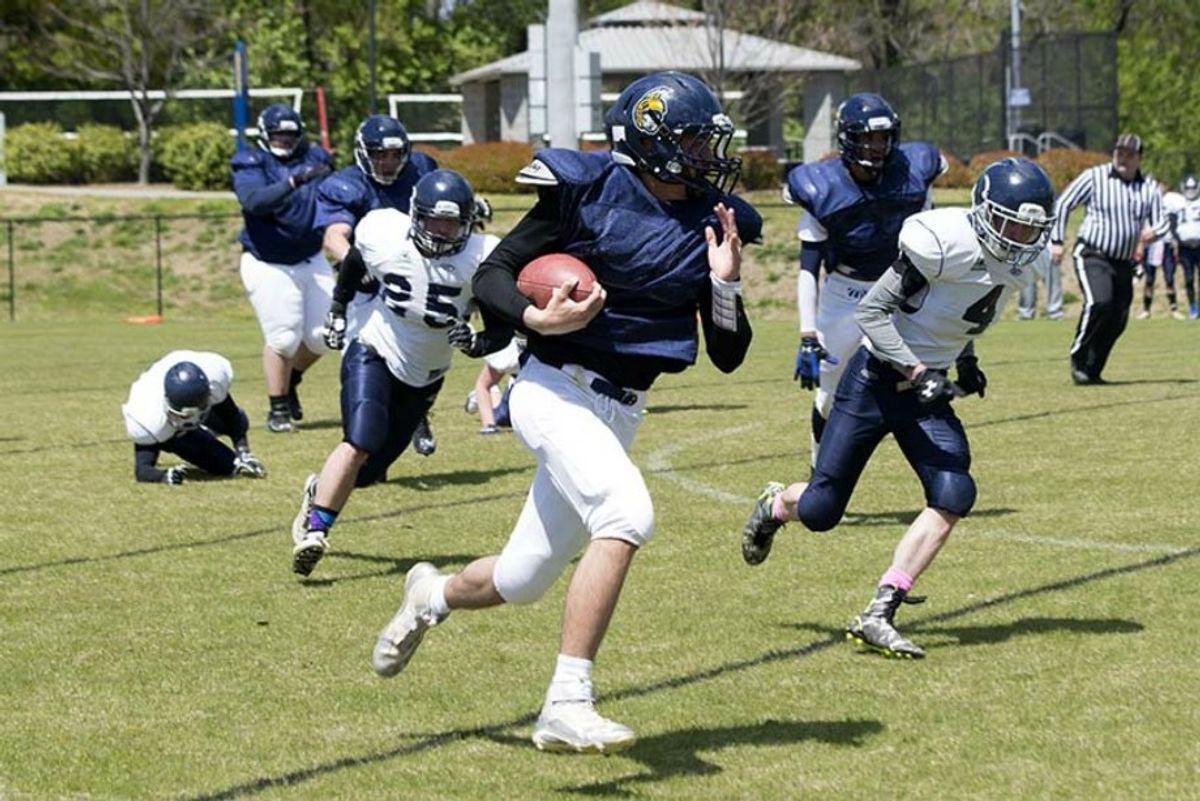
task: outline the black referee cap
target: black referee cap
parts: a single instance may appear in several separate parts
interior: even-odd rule
[[[1120,149],[1132,151],[1141,154],[1143,149],[1143,144],[1140,136],[1132,133],[1125,133],[1118,136],[1113,147],[1114,150]]]

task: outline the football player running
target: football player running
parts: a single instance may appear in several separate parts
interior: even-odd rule
[[[302,420],[303,412],[296,389],[304,373],[326,350],[320,333],[334,280],[331,268],[321,250],[322,235],[314,226],[317,188],[321,180],[332,171],[330,154],[304,139],[304,126],[298,113],[285,103],[268,106],[258,117],[259,148],[238,151],[231,159],[233,187],[243,211],[244,226],[239,238],[243,248],[240,266],[241,278],[264,334],[263,365],[269,401],[267,428],[274,433],[293,431],[293,421]]]
[[[828,531],[840,522],[859,477],[879,442],[891,432],[924,487],[925,505],[901,539],[868,607],[847,628],[848,637],[891,656],[922,658],[925,652],[895,629],[894,616],[900,604],[919,602],[907,594],[948,538],[956,523],[970,511],[976,498],[968,440],[950,402],[953,397],[984,393],[988,382],[974,354],[973,342],[1000,314],[1011,294],[1030,279],[1029,266],[1045,249],[1054,215],[1054,192],[1047,174],[1030,160],[1009,158],[990,164],[974,186],[972,207],[924,211],[906,220],[899,236],[899,258],[867,293],[854,315],[866,339],[849,361],[835,399],[811,480],[790,485],[767,484],[742,532],[742,554],[747,563],[758,564],[768,557],[775,534],[787,521],[798,520],[810,531]],[[957,379],[952,382],[946,372],[954,365]]]
[[[369,115],[356,131],[354,153],[356,163],[335,173],[320,188],[315,226],[324,229],[324,246],[335,260],[335,271],[347,256],[354,238],[354,227],[372,210],[382,208],[396,209],[407,214],[410,210],[410,201],[415,184],[421,177],[437,168],[437,162],[426,154],[413,151],[406,129],[400,121],[387,115]],[[436,441],[427,419],[423,417],[413,437],[414,448],[423,455],[431,455],[436,449]],[[368,283],[363,294],[369,297],[378,291],[377,285]],[[348,317],[351,334],[358,323],[358,315],[353,313]],[[364,303],[361,308],[366,311],[369,307]]]
[[[168,353],[145,370],[131,386],[128,398],[122,409],[126,430],[134,444],[135,474],[137,482],[182,484],[188,473],[187,465],[182,464],[163,469],[156,467],[159,456],[164,450],[213,475],[260,478],[266,475],[265,467],[251,452],[248,442],[248,420],[244,411],[236,405],[230,393],[233,371],[229,361],[217,353],[181,350]],[[217,436],[228,436],[234,445],[232,449],[220,442]]]
[[[456,172],[439,168],[420,177],[412,192],[411,217],[392,207],[369,211],[354,231],[355,242],[342,262],[326,329],[328,346],[339,350],[346,342],[346,308],[366,276],[380,283],[382,289],[363,306],[364,320],[346,346],[341,369],[342,440],[329,455],[319,475],[310,475],[303,490],[300,510],[293,523],[292,570],[307,577],[328,549],[330,531],[353,490],[382,480],[389,466],[402,454],[440,389],[455,347],[475,358],[502,348],[511,340],[512,329],[484,314],[486,329],[477,335],[466,322],[472,302],[471,280],[481,262],[499,240],[493,235],[472,233],[476,205],[472,186]]]
[[[1200,305],[1197,301],[1196,288],[1197,268],[1200,264],[1200,183],[1194,175],[1189,175],[1181,182],[1180,193],[1168,193],[1164,198],[1164,212],[1170,217],[1172,237],[1178,244],[1178,261],[1182,265],[1184,286],[1189,308],[1189,317],[1194,320],[1200,318]]]
[[[509,398],[513,429],[538,461],[533,484],[503,552],[482,558],[453,575],[442,574],[430,563],[420,563],[408,573],[402,605],[377,640],[372,664],[380,675],[393,676],[405,668],[430,626],[443,621],[452,610],[532,603],[544,594],[576,557],[581,557],[568,586],[557,661],[532,738],[539,750],[612,752],[632,745],[635,732],[595,711],[591,670],[635,554],[654,534],[654,510],[644,478],[628,455],[650,388],[660,374],[682,371],[695,362],[699,349],[698,320],[710,360],[724,373],[739,367],[752,335],[740,299],[740,243],[759,239],[762,219],[748,203],[729,194],[740,172],[740,160],[726,155],[734,128],[711,89],[691,75],[668,71],[644,77],[627,86],[605,118],[611,153],[544,149],[517,179],[538,188],[538,202],[484,262],[473,283],[480,304],[527,333],[527,357]],[[541,310],[516,290],[516,273],[537,256],[563,251],[587,260],[598,283],[584,301],[570,300],[571,282],[565,282]]]
[[[798,305],[801,341],[797,353],[794,376],[804,389],[816,389],[811,416],[812,460],[814,464],[841,373],[862,338],[853,317],[854,309],[874,281],[896,260],[899,229],[906,218],[932,205],[932,183],[948,166],[935,146],[925,142],[900,143],[901,120],[892,107],[879,94],[863,93],[850,96],[838,106],[836,122],[839,159],[796,166],[789,172],[783,194],[786,201],[803,207],[798,229],[801,246],[798,280]],[[822,264],[827,275],[823,283],[819,280]]]

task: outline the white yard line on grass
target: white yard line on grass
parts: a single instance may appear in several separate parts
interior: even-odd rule
[[[734,436],[756,428],[762,424],[746,424],[738,426],[707,432],[701,437],[689,440],[679,441],[653,451],[647,455],[645,463],[646,470],[691,492],[728,505],[736,505],[747,511],[756,499],[729,492],[678,473],[671,465],[674,456],[695,446]],[[1128,543],[1030,535],[1000,530],[996,531],[972,531],[970,536],[1068,549],[1147,553],[1180,553],[1189,550],[1187,546],[1159,543]]]

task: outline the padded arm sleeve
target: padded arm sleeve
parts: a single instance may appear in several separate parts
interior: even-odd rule
[[[539,256],[561,249],[557,208],[556,191],[543,188],[536,204],[518,224],[503,238],[482,263],[473,278],[473,293],[482,310],[489,310],[502,320],[517,328],[522,328],[524,311],[532,302],[519,292],[516,285],[516,276],[524,266]]]
[[[332,293],[332,299],[333,303],[342,305],[340,311],[344,312],[345,308],[353,299],[367,271],[365,263],[359,250],[352,245],[345,257],[338,266],[336,283]]]
[[[161,483],[166,471],[155,467],[161,450],[157,445],[134,445],[135,463],[135,477],[137,482],[144,483]]]
[[[819,271],[824,257],[824,249],[817,243],[804,242],[801,249],[800,260],[800,270],[798,275],[797,300],[800,331],[816,331]]]

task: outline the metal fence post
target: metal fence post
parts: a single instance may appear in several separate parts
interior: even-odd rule
[[[10,322],[15,321],[15,281],[14,236],[14,221],[8,219],[7,225],[8,274],[9,282],[9,314]]]
[[[163,311],[163,301],[162,292],[163,278],[162,274],[161,219],[161,215],[156,214],[154,218],[155,228],[156,270],[156,294],[157,300],[156,307],[157,315],[161,318]]]

